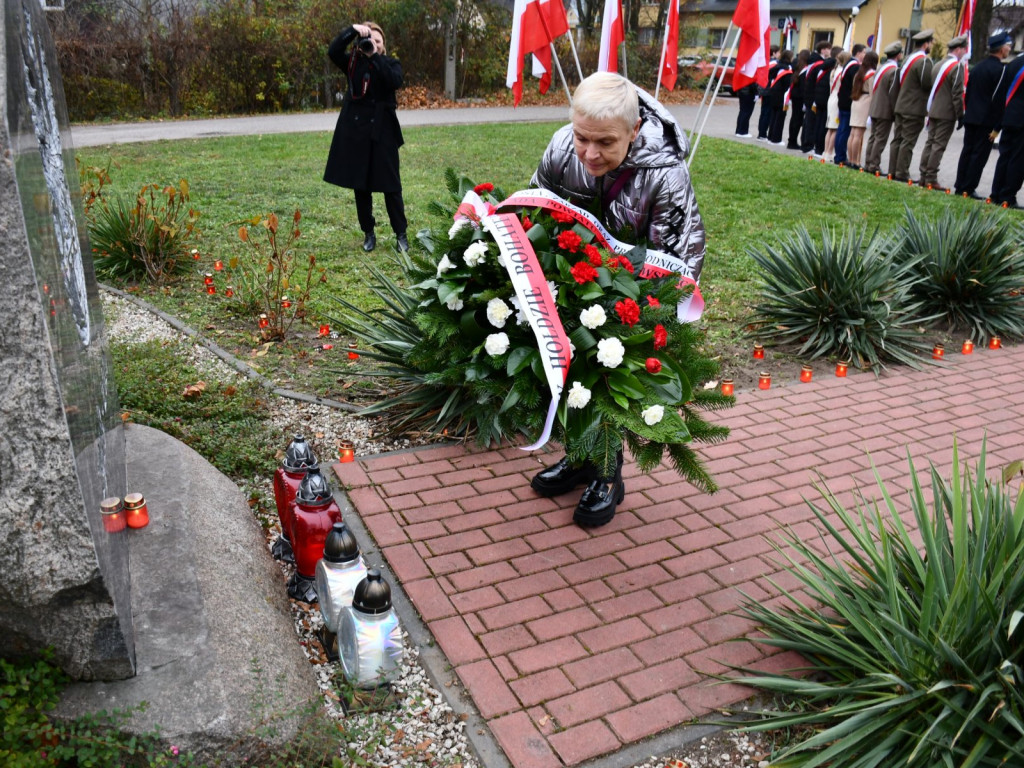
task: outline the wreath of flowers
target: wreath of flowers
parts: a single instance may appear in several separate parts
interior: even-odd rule
[[[610,476],[624,440],[642,471],[652,471],[667,455],[680,475],[706,491],[716,487],[689,443],[720,441],[729,430],[705,421],[699,412],[728,406],[734,399],[698,385],[717,376],[717,364],[702,349],[704,334],[696,324],[676,321],[676,306],[693,288],[679,286],[678,276],[641,278],[646,249],[640,245],[624,256],[605,249],[595,234],[570,213],[533,207],[516,211],[543,271],[571,349],[571,360],[552,432],[574,464],[589,459]],[[381,330],[366,334],[366,319],[374,314],[361,312],[363,323],[343,318],[341,324],[377,349],[391,376],[406,382],[402,392],[369,409],[389,413],[401,426],[455,434],[475,433],[484,445],[522,435],[533,441],[541,432],[550,397],[537,339],[520,305],[497,243],[474,215],[452,218],[457,209],[436,203],[431,209],[452,224],[445,230],[418,233],[425,250],[405,260],[403,269],[409,289],[398,290],[390,280],[391,310],[384,310],[392,326],[402,305],[413,308],[409,322],[413,328],[401,343]],[[492,211],[505,196],[491,184],[475,184],[448,171],[448,187],[457,202],[472,188]],[[405,299],[394,302],[396,289]]]

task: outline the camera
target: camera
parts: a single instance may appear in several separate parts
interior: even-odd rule
[[[371,37],[360,37],[357,43],[357,50],[364,55],[369,56],[373,55],[376,51],[376,47]]]

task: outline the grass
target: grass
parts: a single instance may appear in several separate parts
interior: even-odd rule
[[[190,182],[193,204],[200,210],[201,248],[205,258],[181,281],[163,289],[139,288],[143,297],[198,329],[204,329],[267,375],[302,384],[303,390],[336,397],[350,367],[322,364],[332,358],[314,353],[316,325],[332,312],[331,293],[361,306],[373,305],[368,264],[385,265],[392,242],[381,197],[374,196],[381,246],[371,255],[363,254],[351,192],[325,184],[321,178],[332,135],[326,132],[313,133],[171,141],[90,148],[77,153],[88,166],[111,163],[112,192],[132,191],[149,182],[175,183],[182,177]],[[705,316],[712,344],[720,348],[741,343],[757,286],[755,265],[747,250],[769,244],[801,223],[813,232],[854,220],[889,231],[903,220],[905,203],[920,216],[935,216],[948,207],[969,211],[977,202],[903,186],[864,174],[712,138],[704,138],[691,171],[707,232],[708,252],[701,284],[708,304]],[[317,254],[318,263],[328,268],[328,285],[319,287],[310,302],[310,323],[293,339],[256,358],[258,339],[251,329],[202,292],[201,277],[215,258],[228,259],[240,249],[236,224],[242,219],[271,211],[287,216],[297,208],[303,211],[301,249]],[[409,128],[402,154],[403,181],[410,231],[439,224],[426,212],[429,202],[445,197],[443,170],[449,166],[480,181],[489,181],[509,191],[525,187],[557,123]]]

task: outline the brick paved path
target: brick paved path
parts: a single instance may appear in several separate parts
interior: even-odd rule
[[[711,496],[700,493],[668,469],[642,477],[627,463],[627,495],[612,524],[587,531],[570,522],[577,493],[549,500],[534,495],[528,479],[553,456],[527,454],[513,447],[487,452],[449,446],[381,456],[335,467],[351,501],[514,768],[555,768],[588,760],[743,700],[752,692],[735,684],[711,685],[711,675],[725,671],[727,663],[779,670],[795,666],[791,656],[764,657],[768,650],[746,638],[753,626],[732,611],[742,601],[739,590],[760,601],[778,594],[768,579],[790,587],[767,537],[778,537],[781,525],[810,536],[812,514],[804,498],[816,500],[815,471],[847,505],[860,487],[870,497],[874,488],[872,460],[899,503],[906,504],[908,449],[921,473],[929,460],[948,471],[955,431],[962,459],[974,464],[987,433],[990,472],[1024,455],[1024,348],[978,349],[973,356],[950,355],[948,368],[826,379],[779,389],[738,393],[736,407],[711,417],[733,429],[728,442],[700,449],[722,490]]]

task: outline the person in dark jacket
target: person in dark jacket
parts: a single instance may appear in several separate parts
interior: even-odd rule
[[[828,103],[831,92],[831,75],[838,61],[830,55],[822,63],[815,73],[816,77],[813,94],[813,107],[816,115],[814,145],[813,149],[815,158],[820,158],[824,156],[826,140],[827,126]]]
[[[1016,196],[1024,182],[1024,57],[1018,57],[1006,67],[1005,79],[1007,84],[1005,97],[1000,96],[1004,102],[999,143],[999,155],[993,179],[991,198],[993,203],[1019,209]]]
[[[852,86],[866,52],[866,46],[860,43],[853,45],[851,59],[844,67],[838,89],[839,123],[836,136],[834,162],[838,165],[844,165],[847,160],[847,146],[850,130],[850,121],[852,105]]]
[[[1004,61],[1011,51],[1012,38],[1009,34],[1000,33],[988,38],[988,54],[985,59],[971,69],[966,83],[963,148],[960,156],[954,190],[956,194],[982,199],[975,191],[987,163],[1004,109],[1005,96],[1007,85]]]
[[[571,108],[572,123],[557,130],[550,142],[530,182],[586,208],[599,210],[599,218],[613,233],[627,227],[655,248],[678,257],[683,265],[680,273],[698,282],[705,254],[705,232],[686,164],[689,142],[671,114],[653,98],[616,73],[598,72],[584,79],[576,89]],[[534,476],[530,486],[541,496],[549,497],[566,493],[583,484],[587,485],[574,512],[573,521],[586,528],[609,523],[625,493],[620,450],[613,476],[603,476],[591,461],[575,466],[565,458]]]
[[[832,46],[830,42],[820,41],[808,58],[807,68],[803,76],[804,86],[803,96],[804,114],[804,121],[800,148],[802,152],[813,153],[815,149],[818,122],[826,120],[824,114],[818,115],[814,100],[817,81],[820,75],[824,60],[830,56]]]
[[[396,90],[403,85],[402,65],[395,59],[387,56],[383,30],[373,22],[349,26],[333,40],[328,50],[329,58],[346,74],[347,82],[342,109],[335,130],[323,179],[329,183],[354,190],[359,225],[364,234],[363,250],[369,252],[376,247],[375,222],[372,210],[372,192],[383,193],[390,224],[395,233],[399,250],[408,251],[407,227],[400,175],[399,150],[404,141],[397,115]]]
[[[768,132],[772,118],[771,106],[767,99],[768,87],[759,88],[759,95],[761,99],[761,108],[758,121],[758,141],[768,141]],[[779,64],[778,57],[780,49],[778,45],[771,45],[770,52],[768,79],[769,87],[774,79],[778,71]]]
[[[739,138],[752,138],[749,131],[750,119],[754,110],[759,86],[755,83],[750,83],[734,92],[739,102],[739,108],[737,116],[736,129],[735,135]]]
[[[809,58],[811,54],[808,49],[804,49],[799,52],[794,68],[794,72],[790,87],[790,102],[789,107],[790,119],[787,148],[793,150],[798,150],[802,148],[800,142],[800,133],[804,120],[804,87]]]
[[[793,52],[785,49],[780,55],[775,77],[770,82],[767,97],[771,111],[771,117],[768,135],[769,142],[779,146],[783,145],[782,137],[786,114],[788,108],[787,97],[793,77],[793,70],[792,66]]]

